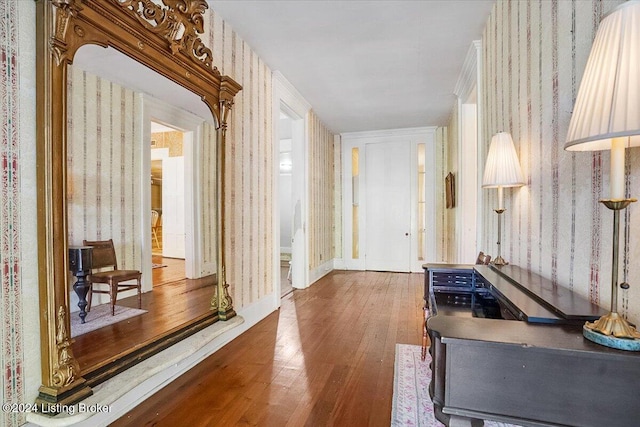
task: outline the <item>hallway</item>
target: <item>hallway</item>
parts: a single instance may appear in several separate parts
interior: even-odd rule
[[[204,426],[256,425],[261,426],[323,426],[327,425],[350,426],[389,426],[391,413],[395,343],[420,344],[422,338],[423,276],[418,274],[342,271],[335,271],[304,291],[296,291],[283,298],[281,308],[146,401],[113,425],[118,426],[173,426],[177,425]]]

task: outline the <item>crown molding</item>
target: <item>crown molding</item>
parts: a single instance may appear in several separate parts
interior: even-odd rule
[[[482,44],[482,40],[474,40],[471,44],[468,51],[460,74],[453,93],[460,99],[464,100],[469,96],[474,86],[476,85],[478,76],[477,71],[478,70],[479,58],[481,54]]]

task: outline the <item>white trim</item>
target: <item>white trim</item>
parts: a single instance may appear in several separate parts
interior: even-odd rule
[[[425,171],[432,171],[425,174],[425,189],[426,193],[425,198],[426,206],[431,206],[431,209],[425,209],[425,226],[426,230],[425,237],[425,260],[420,262],[414,261],[413,272],[422,272],[422,264],[425,262],[437,262],[437,257],[436,228],[437,224],[436,217],[437,216],[436,209],[437,204],[436,201],[436,159],[437,155],[436,144],[436,127],[428,128],[428,138],[425,142]]]
[[[456,259],[449,262],[468,263],[473,263],[476,257],[480,233],[481,220],[480,216],[481,210],[477,208],[482,203],[479,172],[485,159],[480,152],[482,134],[481,129],[481,103],[477,101],[482,99],[481,88],[481,53],[482,43],[479,39],[471,43],[460,75],[454,92],[457,98],[458,121],[457,125],[459,130],[457,144],[458,157],[456,187],[456,203],[455,224],[456,246],[455,251]]]
[[[306,100],[286,78],[280,71],[275,71],[273,74],[273,78],[278,94],[277,104],[284,102],[294,111],[299,115],[303,117],[307,112],[311,110],[311,105]],[[278,108],[278,114],[279,112],[279,106]],[[300,113],[304,112],[304,114]]]
[[[270,314],[278,309],[280,305],[278,299],[278,305],[274,305],[274,302],[270,295],[267,295],[255,302],[243,307],[238,310],[238,315],[244,319],[244,323],[238,331],[237,336],[238,336],[262,320]]]
[[[340,135],[336,134],[333,139],[334,157],[334,181],[335,185],[334,198],[334,237],[334,248],[336,248],[336,253],[335,255],[341,258],[344,256],[342,249],[342,232],[343,228],[342,203],[342,196],[343,188],[340,184],[342,179],[342,144]],[[338,248],[341,250],[337,253]]]
[[[183,131],[188,134],[185,140],[184,150],[185,164],[185,205],[187,209],[185,216],[185,248],[186,252],[185,265],[185,272],[188,278],[197,278],[202,277],[203,268],[202,261],[202,239],[197,237],[201,235],[201,199],[200,195],[201,181],[201,175],[198,162],[202,152],[202,124],[207,120],[170,105],[150,96],[143,94],[143,113],[143,134],[142,141],[150,141],[151,136],[150,125],[151,120],[170,125]],[[150,215],[142,214],[142,255],[143,259],[142,272],[143,281],[147,278],[152,278],[151,259],[152,250],[151,245],[151,232]],[[149,179],[151,175],[150,150],[144,145],[142,156],[141,192],[143,213],[151,211],[151,200]],[[149,290],[152,284],[148,282]]]
[[[333,261],[333,269],[336,270],[347,270],[345,260],[342,258],[335,258]]]
[[[362,232],[366,223],[366,203],[361,197],[359,201],[359,223],[360,227],[359,240],[360,255],[358,259],[351,258],[352,250],[352,199],[353,195],[352,186],[351,151],[354,147],[359,149],[360,193],[363,194],[366,174],[365,148],[367,144],[401,141],[411,143],[413,155],[418,143],[425,143],[426,171],[431,172],[426,174],[425,190],[426,194],[425,199],[426,205],[432,207],[426,211],[425,225],[427,229],[425,244],[425,260],[417,261],[417,223],[415,214],[412,214],[411,249],[411,256],[410,269],[415,272],[421,272],[423,263],[436,261],[436,240],[435,236],[436,218],[435,206],[436,194],[435,160],[436,156],[435,138],[437,127],[430,127],[422,127],[346,133],[341,134],[342,142],[342,213],[343,223],[342,246],[343,250],[342,257],[335,265],[339,265],[341,269],[358,270],[366,270],[366,233]],[[413,187],[411,196],[412,200],[417,199],[417,191]],[[411,165],[412,177],[417,176],[415,167]],[[412,207],[418,206],[413,200],[411,204]]]
[[[308,197],[308,192],[303,190],[308,188],[308,151],[309,139],[307,125],[311,106],[285,77],[276,70],[273,74],[272,135],[273,141],[279,141],[280,111],[285,110],[292,119],[292,158],[293,162],[292,179],[292,186],[298,185],[298,194],[302,191],[299,200],[299,209],[298,216],[301,226],[298,230],[294,230],[292,236],[294,240],[292,244],[292,279],[294,288],[304,288],[308,286],[308,236],[306,232]],[[275,248],[280,247],[280,212],[279,197],[280,193],[279,182],[279,162],[273,162],[272,184],[273,188],[273,243]],[[272,259],[274,291],[272,298],[276,307],[280,307],[280,252],[274,251]],[[273,143],[273,155],[275,159],[279,159],[279,144]],[[295,225],[295,211],[291,218]],[[294,193],[294,205],[298,195]]]
[[[476,40],[471,43],[469,48],[460,74],[453,93],[459,98],[465,100],[467,100],[473,90],[477,85],[479,81],[477,72],[481,53],[481,40]]]
[[[476,222],[477,216],[477,189],[478,185],[477,176],[477,148],[478,144],[477,125],[477,103],[463,103],[458,99],[459,119],[458,146],[458,178],[456,182],[456,226],[457,258],[454,262],[461,263],[474,263],[477,256],[477,226]]]
[[[310,286],[316,282],[334,270],[335,266],[334,260],[329,260],[316,268],[310,271],[309,276]]]
[[[438,128],[434,126],[428,126],[426,127],[420,127],[396,129],[380,130],[357,132],[348,132],[340,134],[342,138],[343,144],[346,140],[353,141],[364,139],[379,139],[383,140],[405,136],[414,136],[421,135],[426,132],[434,132]]]
[[[477,178],[478,183],[482,183],[482,175],[484,168],[484,164],[486,156],[483,149],[483,119],[484,111],[482,102],[477,102],[477,136],[477,160],[476,164]],[[473,43],[477,51],[476,100],[484,100],[484,95],[482,83],[483,79],[482,44],[482,40],[476,40]],[[476,208],[477,213],[476,218],[476,252],[483,249],[479,247],[483,234],[483,223],[482,218],[484,209]],[[477,185],[476,192],[477,192],[476,201],[478,207],[484,206],[484,193],[481,185]]]

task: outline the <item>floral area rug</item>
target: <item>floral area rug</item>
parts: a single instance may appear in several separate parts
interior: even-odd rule
[[[431,372],[429,366],[431,361],[429,353],[424,361],[421,360],[421,346],[396,344],[396,353],[394,369],[394,383],[393,402],[391,422],[392,427],[410,426],[431,427],[445,426],[435,418],[433,405],[429,395],[428,388],[431,378]],[[485,427],[518,427],[510,424],[492,421],[485,421]]]

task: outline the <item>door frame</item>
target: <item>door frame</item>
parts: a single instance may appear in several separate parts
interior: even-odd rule
[[[202,125],[205,119],[146,95],[142,95],[143,99],[143,141],[151,141],[150,122],[155,121],[177,129],[185,133],[183,151],[185,166],[185,273],[187,278],[200,278],[204,267],[211,268],[202,265],[202,239],[197,238],[202,227],[201,211],[201,175],[198,165],[198,160],[202,154]],[[143,150],[142,159],[141,193],[143,213],[142,218],[142,254],[143,260],[142,271],[143,277],[152,277],[151,209],[151,187],[148,180],[151,175],[151,156],[149,146],[145,145]]]
[[[308,219],[308,148],[309,144],[308,123],[311,106],[279,71],[273,73],[273,99],[272,110],[273,136],[273,159],[279,159],[279,133],[280,111],[283,110],[292,120],[292,157],[293,161],[292,180],[292,197],[294,208],[292,219],[294,226],[292,234],[292,286],[297,289],[302,289],[309,286],[309,242],[307,229]],[[280,307],[280,216],[279,197],[280,193],[279,182],[279,162],[274,160],[273,165],[272,185],[274,190],[272,195],[273,213],[273,261],[274,305]]]
[[[455,223],[455,251],[446,251],[455,253],[456,259],[447,261],[461,263],[474,263],[479,249],[482,226],[481,215],[483,210],[479,209],[483,204],[483,193],[480,185],[486,154],[482,148],[482,104],[476,101],[482,98],[482,40],[474,40],[468,50],[463,67],[454,91],[457,98],[458,120],[456,124],[459,130],[457,143],[458,159],[458,175],[456,180],[457,204]]]
[[[417,210],[417,186],[412,185],[411,196],[411,236],[411,272],[422,272],[422,264],[436,261],[436,240],[435,235],[436,219],[436,167],[435,163],[436,151],[435,137],[436,133],[436,127],[420,127],[389,130],[345,133],[341,134],[342,146],[342,178],[343,256],[343,264],[346,269],[353,270],[366,270],[366,235],[363,231],[366,223],[366,203],[364,199],[366,180],[366,145],[371,143],[400,142],[411,144],[411,159],[417,159],[417,147],[419,143],[425,143],[425,167],[427,172],[425,178],[425,199],[427,207],[425,214],[425,223],[427,231],[425,241],[425,260],[417,260],[418,247]],[[353,186],[357,185],[358,219],[361,231],[358,236],[359,256],[356,260],[352,257],[353,233],[352,207],[354,200]],[[357,184],[352,183],[352,165],[350,160],[353,147],[359,149],[359,179]],[[412,162],[410,174],[417,179],[417,162]],[[430,234],[427,230],[434,230]]]

